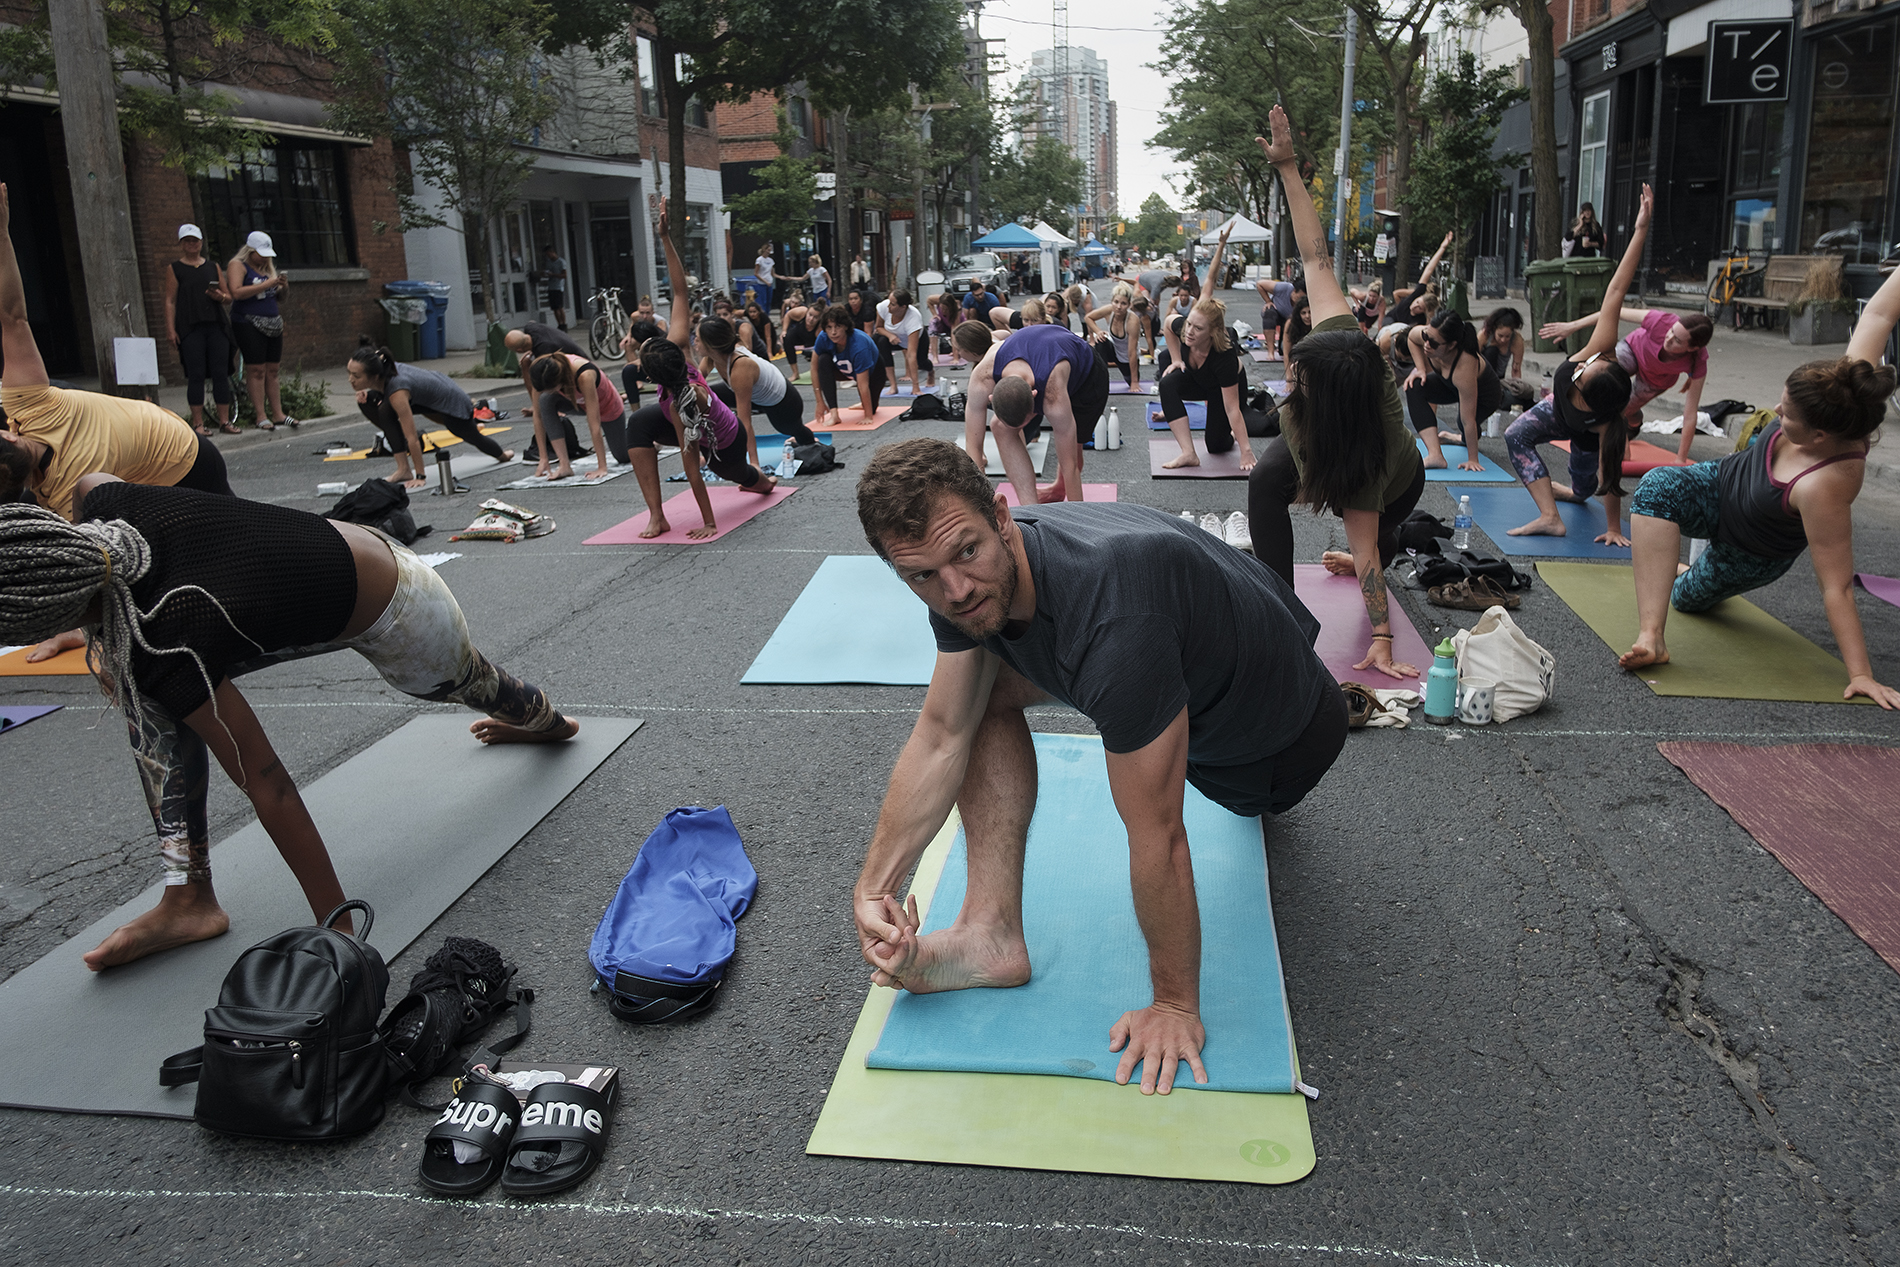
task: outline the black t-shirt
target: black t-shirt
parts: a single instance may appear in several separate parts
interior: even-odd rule
[[[1176,314],[1169,319],[1169,329],[1183,345],[1182,372],[1208,387],[1217,390],[1242,384],[1244,380],[1237,344],[1233,343],[1230,331],[1230,346],[1226,349],[1210,348],[1206,362],[1197,367],[1190,363],[1191,353],[1187,352],[1184,330],[1186,314]]]
[[[1580,451],[1595,452],[1601,448],[1601,433],[1590,429],[1601,424],[1603,420],[1586,410],[1578,409],[1570,398],[1578,364],[1566,358],[1553,374],[1552,397],[1553,410],[1573,447]]]
[[[584,357],[588,354],[568,335],[557,328],[538,322],[528,322],[518,328],[531,338],[531,355],[536,358],[557,353],[565,353]]]
[[[138,690],[180,720],[211,698],[205,677],[215,686],[226,679],[232,667],[267,653],[332,642],[348,623],[357,599],[356,564],[347,541],[328,520],[300,510],[186,489],[113,482],[96,487],[84,500],[79,518],[88,521],[125,520],[151,545],[151,568],[129,588],[141,611],[153,614],[143,625],[144,640],[155,649],[189,648],[203,661],[204,674],[189,654],[152,654],[135,645],[130,662]]]
[[[1036,613],[1021,637],[992,636],[981,643],[1047,693],[1082,712],[1095,723],[1109,752],[1128,753],[1157,739],[1185,706],[1189,712],[1189,760],[1204,766],[1241,765],[1281,752],[1299,738],[1334,680],[1312,649],[1320,625],[1276,572],[1197,527],[1152,508],[1120,503],[1060,503],[1015,511],[1035,588]],[[940,651],[957,652],[979,645],[933,612],[930,618]]]

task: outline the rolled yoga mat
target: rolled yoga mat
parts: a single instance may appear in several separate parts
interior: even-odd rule
[[[744,684],[810,684],[859,683],[920,686],[929,684],[937,653],[926,606],[883,560],[873,555],[827,556],[740,680]]]
[[[1757,746],[1696,742],[1662,742],[1658,749],[1894,969],[1900,972],[1900,854],[1892,846],[1895,820],[1900,819],[1900,748],[1833,744]]]
[[[1391,678],[1374,669],[1357,670],[1353,666],[1365,657],[1371,644],[1371,626],[1356,576],[1333,576],[1320,564],[1295,564],[1295,587],[1297,595],[1322,626],[1314,649],[1338,682],[1355,681],[1377,690],[1420,685],[1419,678]],[[1388,593],[1388,614],[1393,635],[1392,658],[1427,673],[1434,657],[1394,595]]]
[[[1292,1182],[1312,1171],[1315,1156],[1305,1099],[1298,1095],[1227,1092],[1200,1088],[1190,1093],[1145,1097],[1134,1088],[1086,1077],[893,1070],[866,1067],[866,1058],[877,1043],[898,991],[871,987],[806,1149],[812,1154],[1265,1184]],[[926,919],[932,912],[932,894],[958,828],[955,812],[920,861],[911,888]]]
[[[214,884],[232,923],[228,934],[94,974],[79,958],[116,928],[155,906],[163,886],[155,885],[0,985],[0,1003],[12,1023],[0,1029],[0,1105],[59,1111],[190,1118],[196,1088],[161,1088],[157,1070],[163,1058],[201,1043],[205,1009],[215,1005],[226,970],[252,944],[313,919],[303,895],[262,826],[253,822],[211,849]],[[376,912],[368,941],[388,960],[400,953],[643,725],[631,718],[586,717],[578,737],[560,744],[481,745],[467,732],[475,713],[422,715],[300,790],[331,854],[346,895],[368,901]],[[403,983],[394,980],[388,1002],[401,998]],[[133,778],[129,753],[119,775]],[[150,859],[157,869],[157,842],[151,838]]]
[[[1536,518],[1539,512],[1530,494],[1521,484],[1507,487],[1471,486],[1458,488],[1456,496],[1470,496],[1473,520],[1505,555],[1581,558],[1628,562],[1632,556],[1629,547],[1614,547],[1597,543],[1594,538],[1606,530],[1608,521],[1601,502],[1593,499],[1587,503],[1557,502],[1558,512],[1568,531],[1564,537],[1536,536],[1513,537],[1507,531]],[[1628,535],[1627,519],[1622,530]]]
[[[1635,671],[1656,695],[1840,703],[1849,678],[1844,663],[1744,598],[1729,598],[1703,615],[1669,610],[1664,636],[1672,662]],[[1632,568],[1577,563],[1540,562],[1536,569],[1551,589],[1606,643],[1611,660],[1629,649],[1639,629]],[[1855,703],[1873,703],[1858,696]]]
[[[1426,469],[1427,482],[1509,482],[1515,480],[1515,475],[1497,464],[1492,458],[1480,453],[1479,458],[1483,468],[1479,471],[1459,470],[1460,464],[1466,460],[1468,450],[1464,446],[1441,442],[1441,450],[1448,464],[1446,469]],[[1428,452],[1421,438],[1415,441],[1419,453],[1423,456]]]

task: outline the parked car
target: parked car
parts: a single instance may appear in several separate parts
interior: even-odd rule
[[[961,292],[968,292],[970,279],[978,279],[986,286],[993,284],[1005,297],[1010,293],[1010,273],[999,255],[989,252],[976,252],[954,257],[945,271],[946,288]]]

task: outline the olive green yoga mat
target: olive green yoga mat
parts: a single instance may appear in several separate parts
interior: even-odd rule
[[[1144,1098],[1136,1087],[1075,1077],[869,1069],[864,1061],[878,1040],[897,991],[872,986],[807,1147],[810,1154],[1267,1184],[1289,1183],[1310,1173],[1316,1161],[1305,1099],[1297,1094],[1261,1094],[1196,1090]],[[959,825],[954,814],[920,860],[912,887],[924,915]]]
[[[1705,614],[1691,615],[1670,609],[1664,635],[1672,662],[1637,671],[1656,695],[1840,703],[1849,677],[1841,661],[1744,598],[1729,598]],[[1611,648],[1612,657],[1628,650],[1639,630],[1632,568],[1604,564],[1539,561],[1538,574]]]

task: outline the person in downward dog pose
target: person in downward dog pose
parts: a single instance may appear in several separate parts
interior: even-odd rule
[[[207,820],[208,752],[246,793],[319,919],[346,900],[326,848],[292,780],[234,679],[271,664],[346,649],[360,653],[392,687],[418,698],[459,703],[490,714],[470,730],[483,743],[559,741],[576,735],[579,725],[554,710],[542,692],[495,667],[471,644],[464,615],[442,580],[410,551],[370,529],[279,506],[183,489],[132,485],[100,473],[80,480],[81,518],[71,525],[43,508],[0,506],[0,639],[29,642],[83,624],[93,648],[92,665],[106,693],[124,712],[163,858],[165,890],[157,907],[115,931],[83,958],[95,972],[228,930],[229,921],[212,888]]]
[[[1715,330],[1711,319],[1702,313],[1678,314],[1669,311],[1624,307],[1618,312],[1622,322],[1636,322],[1639,328],[1616,344],[1617,362],[1632,375],[1632,394],[1624,415],[1635,431],[1641,428],[1643,406],[1675,385],[1685,373],[1683,425],[1677,456],[1686,462],[1696,430],[1695,422],[1707,374],[1707,346]],[[1548,322],[1539,332],[1544,338],[1555,340],[1596,324],[1601,314],[1592,314],[1573,322]]]
[[[1618,662],[1629,671],[1671,662],[1664,635],[1670,606],[1687,614],[1708,611],[1726,598],[1765,586],[1788,571],[1803,551],[1809,551],[1831,629],[1850,677],[1842,698],[1866,696],[1889,710],[1900,706],[1900,691],[1876,681],[1856,605],[1852,507],[1865,478],[1865,460],[1899,380],[1893,367],[1877,364],[1900,313],[1900,272],[1894,272],[1866,306],[1843,358],[1809,362],[1787,377],[1777,409],[1779,420],[1750,446],[1719,461],[1653,469],[1644,476],[1632,501],[1633,567],[1639,617],[1639,636]],[[1678,564],[1683,533],[1711,543],[1691,567]]]
[[[1309,301],[1319,324],[1287,352],[1289,395],[1281,406],[1282,434],[1270,441],[1248,478],[1248,521],[1256,556],[1292,587],[1295,576],[1291,506],[1297,502],[1341,517],[1352,552],[1326,552],[1322,561],[1331,572],[1358,578],[1372,632],[1366,657],[1355,666],[1395,678],[1418,677],[1418,667],[1394,659],[1389,597],[1383,574],[1400,552],[1397,529],[1412,512],[1425,488],[1425,469],[1402,410],[1397,390],[1376,345],[1364,335],[1332,271],[1330,252],[1310,196],[1296,194],[1287,201],[1296,239],[1306,263]],[[1276,105],[1269,114],[1273,140],[1259,139],[1266,159],[1287,177],[1289,191],[1300,188],[1290,128],[1283,110]]]
[[[1081,435],[1091,434],[1107,403],[1109,388],[1108,366],[1087,342],[1061,325],[1033,324],[1010,335],[974,368],[968,383],[966,409],[966,450],[979,467],[984,465],[983,429],[991,409],[997,425],[990,427],[1000,459],[1022,505],[1064,500],[1083,501]],[[1054,435],[1060,473],[1054,484],[1038,491],[1027,445],[1039,436],[1045,418]],[[975,337],[962,334],[971,321],[958,328],[958,346],[974,345]]]

